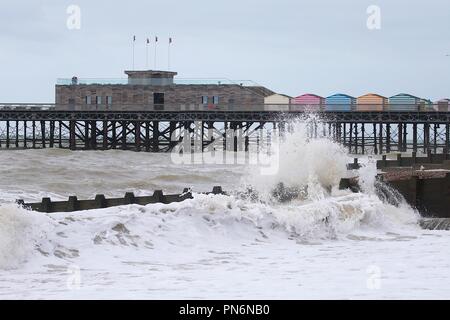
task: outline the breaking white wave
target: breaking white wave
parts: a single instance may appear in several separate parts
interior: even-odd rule
[[[81,256],[98,254],[101,246],[115,246],[130,247],[136,250],[157,249],[162,253],[167,245],[182,246],[195,245],[200,242],[219,243],[236,242],[271,241],[279,237],[292,238],[302,242],[318,240],[343,239],[350,234],[370,234],[383,237],[386,231],[399,231],[403,225],[416,229],[414,217],[406,207],[396,207],[382,203],[377,197],[361,194],[345,193],[337,196],[305,203],[296,202],[280,205],[254,203],[231,196],[196,194],[194,199],[172,204],[152,204],[143,207],[136,205],[81,212],[52,214],[52,220],[45,214],[32,213],[11,205],[0,206],[0,253],[0,268],[16,267],[29,257],[38,254],[45,258],[74,262]]]
[[[369,161],[359,172],[362,193],[353,193],[347,190],[338,190],[339,180],[348,174],[346,164],[351,160],[342,147],[326,138],[309,139],[307,135],[307,127],[304,120],[293,124],[295,131],[287,134],[282,142],[274,147],[279,149],[278,169],[273,175],[261,175],[258,167],[250,167],[247,174],[241,178],[241,183],[236,189],[243,192],[249,185],[257,194],[258,201],[240,198],[238,193],[233,196],[208,196],[196,195],[194,200],[167,205],[150,205],[138,211],[169,217],[164,213],[169,212],[174,224],[178,218],[182,226],[186,221],[186,216],[195,216],[188,218],[195,220],[200,216],[207,217],[208,225],[215,221],[227,221],[222,227],[234,239],[233,229],[244,223],[249,228],[260,228],[261,232],[276,230],[303,240],[318,239],[336,239],[362,229],[382,230],[405,225],[416,225],[417,214],[403,202],[397,207],[384,202],[376,196],[374,185],[376,172],[375,164]],[[37,221],[39,214],[27,212],[12,205],[0,206],[0,217],[4,222],[1,226],[1,266],[12,266],[25,259],[26,253],[40,238],[41,225]],[[300,192],[300,196],[288,203],[278,203],[271,194],[280,182],[288,188],[294,187],[307,192]],[[73,226],[72,221],[91,219],[99,213],[95,211],[71,214],[69,219],[62,224],[61,233],[79,233],[85,226]],[[102,233],[108,234],[108,230],[103,230],[93,234],[88,234],[86,241],[100,241]],[[100,211],[107,211],[109,216],[119,218],[123,213],[123,209],[112,208]],[[36,250],[48,256],[54,255],[54,252],[45,252],[43,243],[35,245]],[[153,219],[145,215],[139,215],[138,225],[146,225],[147,219]],[[60,237],[47,235],[53,242],[52,246],[58,249]],[[137,238],[143,238],[148,231],[142,230],[142,234],[137,234]],[[190,234],[198,234],[199,230],[189,230]],[[59,153],[64,159],[68,156],[65,152]],[[59,257],[62,250],[55,249]],[[161,171],[157,177],[167,173]],[[219,228],[214,224],[215,232]],[[126,219],[136,218],[132,215]],[[48,217],[43,214],[41,219]],[[126,225],[121,220],[120,225]],[[147,241],[153,241],[150,236]],[[191,236],[187,235],[184,241]],[[97,222],[100,226],[104,223]]]
[[[50,223],[50,219],[44,215],[25,210],[13,204],[0,205],[0,269],[16,268],[26,261],[46,235],[46,230]]]

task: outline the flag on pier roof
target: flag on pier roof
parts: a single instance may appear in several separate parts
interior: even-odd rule
[[[170,36],[169,38],[169,44],[173,43],[172,42],[172,38]]]
[[[147,44],[151,43],[150,42],[149,38],[147,38]]]
[[[133,37],[133,41],[136,41],[136,36],[134,35]]]
[[[159,37],[155,36],[155,42],[158,42],[158,38]]]

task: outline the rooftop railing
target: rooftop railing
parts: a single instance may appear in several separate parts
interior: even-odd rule
[[[156,78],[146,79],[133,79],[131,83],[130,83],[128,78],[80,78],[76,80],[69,78],[58,78],[56,84],[59,85],[129,85],[133,85],[133,80],[137,80],[150,83],[159,79]],[[232,80],[224,78],[220,79],[210,78],[206,78],[188,79],[178,78],[173,80],[173,84],[176,85],[239,85],[248,87],[249,86],[260,86],[251,80]]]

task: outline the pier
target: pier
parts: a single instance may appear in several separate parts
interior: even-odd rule
[[[154,152],[169,152],[181,141],[179,132],[187,132],[192,140],[200,139],[202,151],[218,138],[224,141],[223,145],[231,146],[231,151],[248,150],[250,144],[259,144],[262,130],[270,131],[276,129],[281,135],[285,132],[293,130],[291,121],[311,113],[307,106],[292,105],[286,106],[274,106],[270,109],[263,105],[243,106],[229,110],[225,107],[218,106],[211,110],[201,110],[183,105],[164,106],[164,110],[156,110],[154,106],[122,106],[109,110],[105,108],[98,110],[88,109],[84,107],[50,104],[0,104],[0,149],[23,149],[60,148],[75,150],[104,150],[115,149]],[[320,121],[308,122],[308,133],[311,137],[324,136],[342,144],[353,154],[380,154],[409,151],[427,153],[429,149],[436,153],[443,150],[450,150],[450,112],[432,111],[327,111],[320,109],[314,111]],[[235,141],[227,141],[227,134],[229,130],[243,135],[245,142],[242,147]],[[236,140],[236,134],[230,138]]]

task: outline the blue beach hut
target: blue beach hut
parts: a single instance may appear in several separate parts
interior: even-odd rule
[[[394,111],[418,111],[418,109],[421,103],[421,98],[409,94],[401,93],[400,93],[389,98],[389,110]]]
[[[352,111],[352,106],[356,104],[356,98],[345,94],[341,94],[339,93],[330,96],[325,99],[326,106],[326,110],[329,111]]]

